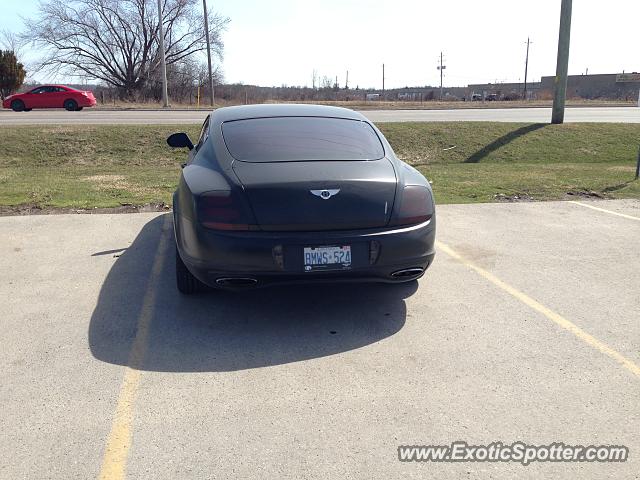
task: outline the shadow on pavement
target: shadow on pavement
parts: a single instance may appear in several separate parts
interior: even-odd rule
[[[490,154],[495,151],[520,137],[545,127],[549,124],[537,123],[524,126],[510,132],[497,139],[476,152],[463,161],[465,163],[477,163]]]
[[[363,347],[395,334],[404,326],[406,314],[405,299],[417,290],[417,282],[400,285],[355,284],[337,285],[275,287],[241,292],[214,291],[189,297],[180,295],[175,288],[174,269],[175,256],[171,230],[162,232],[165,214],[146,223],[134,242],[115,262],[102,287],[89,327],[89,342],[92,353],[97,359],[114,364],[126,365],[135,334],[145,292],[161,234],[168,236],[165,262],[158,280],[146,352],[141,369],[152,371],[183,372],[206,371],[232,371],[288,363],[330,355]]]

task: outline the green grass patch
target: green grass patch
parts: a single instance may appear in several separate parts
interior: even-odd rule
[[[199,125],[187,126],[92,125],[88,126],[19,126],[3,128],[0,144],[0,205],[32,205],[42,207],[112,207],[127,204],[136,205],[159,202],[169,203],[180,173],[180,164],[185,161],[186,150],[170,149],[164,141],[168,135],[176,131],[185,131],[193,138],[198,137]]]
[[[433,182],[434,191],[440,203],[491,202],[502,195],[539,200],[564,199],[569,192],[576,194],[591,193],[607,198],[640,198],[640,181],[633,181],[640,142],[640,126],[633,124],[590,124],[580,123],[558,125],[479,122],[448,122],[444,123],[396,123],[382,124],[381,128],[400,158],[415,166]]]
[[[432,181],[438,203],[489,202],[507,196],[542,200],[566,198],[567,193],[593,193],[608,198],[640,198],[640,182],[633,180],[640,139],[640,126],[631,124],[572,124],[558,125],[470,122],[420,123],[379,124],[398,156],[423,172]],[[199,126],[135,125],[94,125],[90,126],[3,126],[0,138],[0,206],[76,207],[81,208],[119,206],[123,204],[169,203],[180,173],[180,164],[185,161],[186,151],[170,149],[164,141],[174,131],[185,131],[193,138],[197,137]]]

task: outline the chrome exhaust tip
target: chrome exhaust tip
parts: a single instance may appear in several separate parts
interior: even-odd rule
[[[254,278],[248,277],[225,277],[216,279],[216,285],[227,288],[247,288],[257,286],[258,280]]]
[[[420,277],[424,273],[424,269],[417,267],[411,268],[399,270],[395,272],[391,273],[391,277],[397,279],[405,279],[407,280]]]

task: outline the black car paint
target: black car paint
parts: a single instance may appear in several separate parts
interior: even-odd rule
[[[258,163],[234,162],[233,169],[243,185],[258,223],[263,231],[307,231],[342,230],[383,227],[388,224],[396,192],[396,175],[391,162],[385,158],[372,161],[329,161]],[[311,189],[340,189],[339,194],[326,201],[310,194]],[[286,210],[281,207],[287,205]]]
[[[398,160],[382,133],[374,126],[385,151],[385,158],[375,161],[313,162],[280,164],[239,162],[231,157],[221,133],[221,125],[226,121],[248,118],[299,116],[342,118],[367,121],[363,116],[350,110],[332,107],[285,105],[265,105],[217,109],[209,118],[203,138],[189,153],[189,159],[183,170],[173,203],[175,237],[178,253],[192,274],[202,282],[215,287],[218,278],[245,277],[256,279],[258,286],[274,283],[317,281],[372,281],[395,282],[417,278],[422,274],[397,278],[391,275],[396,271],[411,268],[427,269],[434,257],[435,225],[435,205],[431,220],[419,225],[393,227],[404,185],[417,185],[428,188],[433,202],[430,185],[418,171]],[[212,190],[233,192],[248,223],[259,226],[256,231],[218,231],[203,227],[196,217],[196,197]],[[302,250],[305,246],[352,245],[353,261],[351,269],[325,272],[305,272],[302,267]],[[349,185],[349,169],[356,172],[356,177],[388,167],[384,174],[370,176],[376,181],[368,192],[368,201],[346,207],[344,202],[334,202],[340,195],[327,201],[313,196],[308,191],[315,188],[334,188],[339,183],[345,191],[342,199],[358,200],[358,185]],[[369,257],[373,242],[380,244],[380,255],[372,265]],[[317,209],[311,221],[304,218],[314,201]],[[281,251],[284,259],[281,265],[273,255]],[[368,189],[365,180],[359,187]],[[291,214],[287,219],[286,210],[291,209]]]

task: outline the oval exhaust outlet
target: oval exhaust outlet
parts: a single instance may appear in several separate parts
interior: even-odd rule
[[[244,288],[256,286],[258,282],[257,279],[248,277],[226,277],[224,278],[219,278],[216,280],[216,284],[222,287],[231,288]]]
[[[417,277],[423,274],[424,270],[421,268],[418,267],[414,268],[410,268],[397,271],[392,273],[391,277],[400,279],[401,278],[406,278]]]

